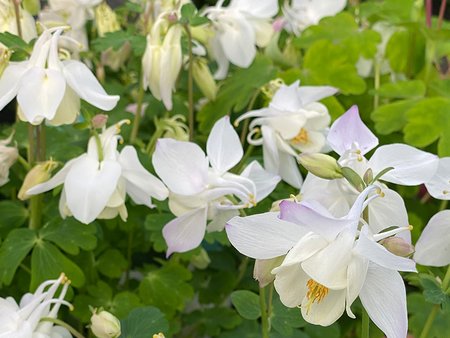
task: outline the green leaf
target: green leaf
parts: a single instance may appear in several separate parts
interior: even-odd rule
[[[389,63],[391,68],[394,72],[407,74],[412,72],[414,74],[420,71],[423,67],[425,55],[425,41],[422,35],[416,31],[400,30],[392,35],[387,44],[385,55]]]
[[[31,54],[32,50],[32,49],[29,44],[26,43],[23,39],[16,35],[8,32],[4,32],[0,33],[0,42],[8,48],[14,50],[19,50],[24,51],[28,54]]]
[[[396,131],[402,130],[406,123],[406,112],[418,102],[417,100],[403,100],[381,106],[372,112],[371,115],[372,120],[375,122],[375,129],[379,134],[384,135],[390,134]]]
[[[220,307],[214,307],[207,309],[203,310],[199,310],[191,312],[185,319],[188,323],[196,323],[197,326],[199,326],[196,337],[210,336],[211,337],[219,335],[222,329],[233,329],[239,325],[242,321],[241,317],[232,309],[228,308]]]
[[[128,262],[120,251],[116,249],[108,249],[98,258],[97,265],[99,272],[108,277],[113,278],[119,278],[126,269],[128,265]]]
[[[35,289],[39,284],[46,280],[56,278],[63,272],[65,273],[75,287],[81,287],[85,282],[85,277],[81,268],[63,254],[57,247],[50,243],[41,240],[37,243],[32,252],[31,265],[32,270],[31,281],[31,289]]]
[[[236,290],[231,295],[231,301],[234,306],[238,312],[243,318],[251,320],[255,320],[261,316],[261,312],[259,302],[259,296],[251,291],[245,290]]]
[[[165,240],[162,235],[162,227],[175,217],[171,214],[165,213],[163,214],[148,214],[145,220],[145,229],[151,232],[150,236],[150,240],[153,244],[153,247],[156,252],[162,252],[166,251],[167,247]]]
[[[8,235],[0,248],[0,285],[3,284],[9,285],[12,281],[18,267],[31,250],[35,244],[37,239],[35,231],[28,229],[13,229]]]
[[[218,337],[221,338],[261,338],[261,329],[257,321],[244,320],[243,323],[233,330],[221,333]]]
[[[354,60],[350,57],[345,48],[339,45],[335,45],[331,42],[327,40],[320,40],[312,44],[307,51],[304,58],[304,70],[303,77],[308,84],[315,84],[320,85],[327,84],[339,88],[345,94],[362,94],[366,88],[366,83],[358,74],[356,69]]]
[[[135,308],[142,306],[142,304],[138,296],[131,292],[127,291],[123,291],[115,295],[110,305],[107,309],[119,318],[123,318],[131,311]]]
[[[45,225],[39,232],[41,238],[51,242],[55,244],[67,253],[74,255],[78,254],[80,248],[87,251],[94,250],[97,244],[96,229],[95,224],[90,224],[86,225],[79,222],[72,218],[67,218],[63,221],[59,216]]]
[[[305,327],[305,333],[311,338],[321,338],[325,337],[330,338],[338,338],[342,337],[338,323],[335,323],[331,325],[326,327],[324,327],[310,324]]]
[[[26,221],[28,217],[28,210],[24,207],[22,203],[11,201],[0,201],[0,216],[1,214],[0,223],[0,228],[5,228],[9,229],[18,227],[22,225]]]
[[[420,282],[424,290],[423,293],[426,301],[433,304],[442,304],[448,302],[450,298],[450,295],[446,294],[442,289],[441,286],[434,277],[426,274],[420,274],[419,277]]]
[[[192,286],[187,283],[191,278],[191,272],[181,265],[176,263],[171,263],[148,273],[139,286],[139,294],[142,300],[146,304],[156,306],[169,315],[174,313],[177,310],[181,311],[184,307],[186,301],[192,297],[194,293]]]
[[[198,112],[197,117],[200,122],[200,130],[207,134],[216,121],[232,111],[237,112],[245,108],[256,91],[258,89],[269,81],[274,78],[276,71],[270,59],[266,57],[258,55],[251,66],[245,69],[240,68],[235,70],[234,74],[225,80],[218,93],[215,101],[210,101]]]
[[[274,297],[273,302],[273,311],[271,317],[271,323],[273,328],[278,332],[284,336],[290,336],[294,333],[294,328],[300,328],[306,326],[306,321],[302,318],[300,308],[288,308],[284,306],[281,302],[278,297]]]
[[[409,99],[420,98],[424,97],[426,91],[426,87],[424,82],[420,80],[413,80],[409,81],[403,81],[391,83],[388,83],[381,85],[378,91],[372,90],[371,93],[373,94],[378,93],[379,96],[389,98],[394,98]]]
[[[131,29],[127,31],[122,30],[111,32],[106,33],[103,37],[99,37],[92,42],[93,49],[97,52],[101,52],[111,48],[116,51],[120,49],[125,43],[130,43],[132,47],[133,53],[137,56],[143,56],[146,46],[146,38],[138,33]]]
[[[121,333],[120,338],[147,338],[151,337],[155,334],[162,333],[167,333],[169,329],[169,324],[164,314],[157,308],[148,306],[150,307],[142,307],[134,309],[128,316],[128,317],[121,321]]]
[[[195,5],[191,3],[187,3],[182,6],[180,11],[181,15],[181,20],[185,22],[189,22],[189,21],[195,14],[197,10],[196,9]]]

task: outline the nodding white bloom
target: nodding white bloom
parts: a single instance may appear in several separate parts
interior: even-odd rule
[[[13,2],[10,0],[0,0],[0,32],[8,32],[13,34],[18,35],[17,25],[14,8]],[[22,32],[22,36],[25,41],[28,42],[35,38],[37,36],[36,25],[32,15],[22,8],[20,6],[20,23]],[[4,46],[1,43],[0,46]]]
[[[405,338],[407,331],[407,318],[405,285],[398,271],[416,271],[414,261],[394,255],[381,245],[379,241],[403,231],[410,231],[410,226],[377,234],[373,234],[365,221],[361,219],[363,210],[373,200],[378,196],[366,197],[377,188],[370,185],[359,195],[348,214],[340,218],[333,217],[323,206],[316,202],[298,202],[283,201],[280,205],[280,214],[268,213],[244,217],[236,217],[229,221],[226,227],[227,234],[232,245],[244,255],[257,259],[269,259],[286,255],[281,265],[271,271],[275,276],[275,287],[283,304],[289,307],[300,307],[302,315],[307,322],[324,326],[332,325],[345,311],[352,318],[356,318],[350,309],[352,304],[358,296],[373,322],[390,338]]]
[[[0,336],[6,338],[73,338],[67,329],[61,326],[55,326],[51,321],[41,321],[42,318],[49,318],[56,319],[60,306],[65,305],[71,308],[71,304],[64,300],[70,281],[63,273],[57,280],[49,280],[41,284],[33,294],[29,293],[24,295],[18,305],[12,297],[0,298]],[[62,283],[63,287],[58,297],[54,296]]]
[[[425,183],[425,185],[430,195],[437,199],[446,200],[450,200],[450,157],[440,158],[437,170],[433,177],[429,181]]]
[[[322,18],[329,16],[333,16],[342,11],[346,7],[347,0],[293,0],[290,6],[286,0],[283,7],[283,11],[286,30],[295,34],[296,35],[300,35],[303,30],[313,25],[317,25]]]
[[[117,150],[120,128],[122,124],[129,123],[128,119],[122,121],[104,130],[100,135],[90,137],[87,153],[69,161],[57,174],[48,181],[38,185],[28,190],[27,195],[33,195],[48,191],[64,183],[59,204],[60,213],[63,218],[73,215],[79,221],[87,224],[98,218],[110,219],[119,215],[124,221],[128,218],[125,203],[127,193],[136,204],[145,205],[150,208],[155,206],[151,203],[151,197],[161,200],[167,198],[168,193],[167,189],[161,181],[147,171],[139,161],[135,148],[131,146],[125,146],[119,154]]]
[[[147,44],[145,52],[142,59],[144,89],[149,88],[153,96],[158,100],[162,100],[167,110],[172,110],[172,93],[175,89],[175,85],[177,78],[182,66],[182,53],[181,42],[182,26],[178,24],[172,24],[169,20],[170,15],[175,14],[172,12],[164,12],[159,16],[147,37]]]
[[[9,171],[10,167],[14,164],[18,157],[18,151],[16,146],[8,146],[11,142],[14,134],[11,134],[8,138],[4,140],[0,140],[0,186],[6,184],[9,180]]]
[[[438,157],[434,155],[403,144],[396,144],[384,145],[377,148],[369,160],[363,156],[378,145],[378,139],[362,122],[357,107],[354,106],[334,122],[330,129],[327,139],[330,146],[340,157],[338,161],[342,167],[351,167],[361,178],[368,173],[374,178],[388,167],[393,169],[383,174],[380,180],[407,186],[419,185],[429,181],[436,171],[438,164]],[[302,187],[301,191],[303,198],[316,200],[327,207],[334,215],[341,216],[347,212],[359,193],[345,179],[331,180],[324,180],[309,173]],[[384,184],[378,181],[373,183],[382,191],[381,197],[369,204],[369,223],[372,231],[376,233],[383,230],[386,224],[393,224],[401,227],[409,224],[406,208],[402,197],[396,192],[390,189]]]
[[[36,42],[29,60],[18,62],[10,62],[0,78],[0,110],[16,96],[19,107],[19,117],[23,120],[35,125],[41,124],[45,118],[51,125],[69,124],[74,122],[79,114],[80,104],[80,98],[103,110],[110,110],[114,108],[119,100],[119,96],[112,96],[108,95],[86,65],[76,60],[70,60],[60,61],[58,53],[58,46],[63,29],[45,30]]]
[[[414,260],[421,265],[432,266],[446,266],[450,264],[450,210],[443,210],[434,215],[427,224],[419,238],[415,246]]]
[[[207,8],[204,13],[212,22],[216,34],[211,41],[212,53],[218,64],[218,69],[214,76],[217,79],[224,79],[228,72],[229,62],[241,68],[246,68],[250,66],[256,55],[256,46],[263,47],[267,46],[273,33],[273,29],[271,23],[271,18],[277,14],[278,10],[278,0],[261,0],[257,1],[237,0],[232,0],[227,7],[222,7],[224,1],[222,0],[217,2],[216,6]]]
[[[94,18],[94,8],[102,2],[102,0],[49,0],[48,3],[52,11],[66,18],[66,22],[70,25],[72,29],[76,30],[83,29],[87,21]]]
[[[169,203],[170,210],[178,217],[166,224],[163,230],[163,235],[168,245],[167,256],[174,252],[184,252],[199,246],[204,236],[208,219],[213,219],[209,226],[208,231],[215,231],[223,229],[226,221],[237,214],[236,209],[251,207],[271,193],[279,181],[279,177],[266,172],[257,161],[252,161],[239,176],[228,171],[239,163],[243,155],[243,150],[236,132],[230,124],[229,117],[226,116],[216,122],[208,138],[207,145],[207,157],[199,146],[194,143],[178,141],[170,139],[159,139],[152,160],[156,172],[170,190]],[[235,205],[227,196],[235,196],[238,201]]]
[[[247,118],[255,117],[250,124],[250,131],[247,139],[250,144],[263,146],[264,166],[270,172],[279,174],[284,181],[297,188],[302,186],[302,178],[295,158],[299,152],[318,152],[324,150],[326,143],[326,133],[331,119],[327,107],[317,101],[336,93],[338,89],[327,86],[299,86],[299,81],[288,86],[282,85],[274,95],[268,107],[248,112],[239,117],[235,124]],[[258,139],[252,138],[255,134],[261,132],[262,137]]]

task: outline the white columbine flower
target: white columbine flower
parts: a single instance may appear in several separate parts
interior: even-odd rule
[[[330,122],[330,118],[327,107],[317,101],[336,93],[337,89],[327,86],[299,86],[299,81],[288,86],[282,85],[274,95],[268,107],[245,113],[236,120],[236,124],[246,118],[256,117],[250,124],[250,132],[248,138],[250,144],[263,146],[264,166],[270,172],[280,175],[284,181],[297,188],[302,185],[302,178],[295,158],[298,152],[318,152],[324,150],[326,143],[326,133]],[[251,138],[261,130],[262,138],[257,139]]]
[[[329,16],[333,16],[342,11],[346,7],[347,0],[292,0],[292,4],[290,6],[286,0],[283,7],[283,11],[286,30],[295,34],[296,35],[300,35],[303,30],[313,25],[317,25],[322,18]]]
[[[37,289],[34,294],[29,293],[24,295],[18,305],[12,297],[4,298],[0,298],[0,337],[7,338],[73,338],[67,329],[60,326],[55,326],[51,321],[41,321],[42,318],[49,318],[56,319],[60,306],[65,305],[71,307],[69,303],[64,300],[70,282],[63,273],[57,280],[49,280],[41,284]],[[62,290],[57,298],[55,296],[60,284],[64,284]]]
[[[209,226],[208,230],[213,231],[221,230],[228,219],[236,215],[236,209],[251,207],[271,193],[279,181],[279,177],[268,173],[255,161],[249,164],[240,175],[233,174],[228,171],[239,163],[243,155],[243,150],[236,132],[228,121],[230,117],[226,116],[216,122],[207,141],[207,157],[199,146],[194,143],[178,141],[170,139],[159,139],[152,160],[155,170],[169,189],[169,208],[178,217],[166,224],[163,230],[163,235],[168,245],[168,255],[174,252],[184,252],[199,246],[204,236],[208,219],[213,219]],[[227,196],[235,196],[238,201],[235,205]]]
[[[136,204],[152,207],[151,196],[161,201],[167,197],[168,191],[161,181],[147,171],[139,161],[135,148],[131,146],[125,146],[119,154],[117,149],[120,127],[123,123],[129,123],[128,119],[124,120],[103,131],[98,137],[92,136],[89,141],[87,153],[69,161],[57,174],[48,181],[32,188],[26,193],[30,195],[38,194],[52,189],[59,185],[64,184],[61,194],[60,203],[60,213],[63,218],[72,215],[81,222],[87,224],[98,218],[114,218],[119,214],[124,221],[127,217],[127,211],[125,203],[127,193]]]
[[[19,117],[23,120],[36,125],[41,123],[45,119],[51,124],[56,125],[73,123],[79,114],[80,104],[80,98],[103,110],[111,110],[116,106],[119,96],[109,96],[86,65],[76,60],[60,61],[58,53],[58,44],[61,38],[62,29],[45,30],[36,42],[29,60],[17,62],[10,62],[0,78],[0,110],[16,96],[20,110]]]
[[[350,309],[352,304],[358,296],[373,322],[390,338],[404,338],[407,333],[407,318],[405,285],[398,271],[415,271],[415,264],[412,260],[394,255],[381,245],[379,241],[403,231],[409,231],[409,226],[374,235],[361,217],[363,210],[376,196],[365,199],[377,187],[369,186],[358,197],[347,215],[341,218],[334,217],[322,206],[316,202],[297,202],[283,201],[280,205],[280,215],[269,213],[244,217],[236,217],[229,221],[226,227],[227,234],[233,246],[244,255],[257,259],[270,259],[285,255],[283,263],[272,271],[275,276],[275,287],[283,304],[289,307],[300,307],[304,319],[310,323],[326,326],[331,325],[346,311],[351,318],[356,318]]]
[[[171,24],[167,18],[176,12],[164,12],[159,16],[147,37],[147,43],[145,52],[142,59],[144,89],[150,88],[153,96],[158,100],[162,100],[167,110],[172,110],[172,93],[175,89],[175,84],[182,65],[182,53],[181,42],[182,26],[178,24]]]
[[[6,184],[9,180],[9,169],[15,162],[18,157],[18,151],[16,146],[8,146],[11,142],[13,135],[12,133],[8,138],[4,140],[0,140],[0,186]]]
[[[228,72],[229,62],[241,68],[246,68],[250,66],[256,55],[256,46],[263,47],[267,46],[273,33],[273,29],[270,22],[271,18],[277,14],[278,10],[278,0],[261,0],[257,1],[237,0],[232,0],[227,7],[222,7],[224,1],[222,0],[217,2],[216,6],[207,8],[204,13],[212,22],[216,34],[212,40],[211,44],[213,55],[218,64],[218,69],[215,75],[215,79],[224,79]]]
[[[396,144],[384,145],[377,148],[369,160],[363,156],[378,145],[378,139],[364,124],[360,118],[357,107],[353,107],[334,122],[330,129],[327,139],[330,146],[340,157],[338,161],[341,166],[349,167],[362,177],[370,168],[373,178],[387,168],[394,168],[380,177],[382,181],[409,186],[422,184],[429,181],[436,171],[438,164],[438,158],[434,155],[403,144]],[[329,209],[334,216],[342,216],[349,210],[359,193],[345,179],[331,180],[324,180],[309,173],[300,191],[304,199],[318,201]],[[408,217],[404,202],[401,196],[381,182],[374,182],[382,192],[381,197],[372,202],[369,206],[369,223],[373,232],[377,233],[383,230],[386,224],[393,224],[397,226],[408,226]]]
[[[427,224],[422,233],[415,246],[414,260],[421,265],[432,266],[446,266],[450,264],[450,210],[443,210],[434,215]]]

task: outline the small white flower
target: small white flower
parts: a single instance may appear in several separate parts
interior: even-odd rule
[[[131,146],[125,146],[119,154],[117,146],[121,124],[129,122],[128,120],[124,120],[103,131],[98,138],[92,136],[89,141],[87,153],[69,161],[57,174],[48,181],[34,187],[26,193],[30,195],[38,194],[52,189],[59,185],[64,184],[60,200],[60,213],[63,218],[72,215],[81,222],[87,224],[98,218],[114,218],[119,214],[124,221],[127,217],[127,211],[125,203],[127,193],[136,204],[152,207],[151,196],[161,201],[167,197],[168,191],[161,181],[148,172],[139,161],[135,148]]]
[[[12,297],[4,298],[0,298],[0,336],[6,338],[73,338],[68,330],[60,326],[55,326],[51,321],[41,321],[42,318],[56,318],[61,305],[72,307],[69,303],[64,300],[70,282],[63,273],[57,280],[49,280],[41,284],[37,289],[34,294],[29,293],[24,295],[18,305]],[[60,284],[64,284],[62,290],[57,298],[55,296]]]
[[[163,228],[163,234],[168,246],[168,256],[173,252],[184,252],[199,246],[204,236],[208,219],[213,219],[208,228],[209,231],[221,230],[227,220],[236,215],[236,209],[251,207],[271,193],[279,181],[279,177],[266,172],[256,160],[249,164],[240,175],[233,174],[228,171],[239,163],[243,155],[243,151],[238,135],[229,122],[230,117],[226,116],[215,123],[207,142],[207,157],[201,148],[194,143],[177,141],[170,139],[159,139],[152,160],[155,170],[169,189],[169,206],[171,210],[177,217]],[[235,196],[238,200],[236,206],[227,196]]]
[[[103,110],[112,110],[116,105],[120,97],[107,95],[105,91],[86,65],[76,60],[68,60],[61,62],[58,53],[58,44],[61,37],[62,29],[55,29],[52,35],[52,30],[45,30],[36,42],[29,60],[18,62],[10,62],[4,71],[0,79],[0,110],[16,96],[20,110],[19,117],[23,120],[36,125],[41,123],[45,119],[51,124],[56,125],[73,123],[79,114],[80,104],[80,98]]]

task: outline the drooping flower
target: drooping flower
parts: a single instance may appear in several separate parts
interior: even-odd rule
[[[145,52],[142,59],[144,89],[149,88],[153,96],[158,100],[162,100],[167,110],[172,110],[172,93],[175,89],[175,83],[182,66],[182,54],[181,41],[182,27],[178,24],[174,24],[169,21],[169,16],[172,12],[163,12],[156,21],[147,37],[147,44]]]
[[[47,338],[72,338],[72,336],[66,328],[56,325],[49,321],[41,321],[42,318],[49,318],[56,319],[60,306],[64,305],[72,307],[68,302],[64,300],[70,282],[63,273],[57,280],[49,280],[41,284],[33,294],[29,293],[24,295],[18,305],[12,297],[4,298],[0,298],[0,336],[6,338],[28,338],[32,337]],[[63,287],[58,297],[54,296],[62,283]]]
[[[432,266],[446,266],[450,264],[450,210],[443,210],[434,215],[429,221],[419,238],[415,246],[414,260],[421,265]]]
[[[253,61],[256,55],[256,46],[263,47],[267,46],[273,33],[273,29],[270,21],[272,17],[276,15],[278,11],[278,2],[275,0],[261,0],[256,2],[252,2],[244,0],[232,0],[226,8],[222,6],[225,1],[222,0],[217,2],[216,6],[207,8],[204,13],[212,21],[215,34],[211,41],[211,45],[213,56],[216,60],[218,64],[218,69],[215,75],[215,79],[224,79],[227,75],[230,62],[238,67],[245,68],[249,67]]]
[[[7,146],[12,142],[13,133],[8,138],[4,140],[0,140],[0,186],[6,184],[9,180],[9,169],[15,162],[18,157],[18,151],[16,146]]]
[[[207,157],[199,146],[193,143],[177,141],[170,139],[159,139],[152,160],[156,172],[170,190],[169,203],[170,210],[178,217],[166,224],[163,230],[163,235],[168,245],[168,255],[174,252],[184,252],[199,246],[205,234],[208,219],[214,219],[208,226],[209,231],[223,229],[226,221],[236,214],[236,209],[251,207],[271,193],[279,181],[279,177],[266,172],[256,160],[249,164],[240,175],[233,174],[228,171],[238,164],[243,155],[243,150],[236,132],[229,122],[229,117],[226,116],[215,123],[207,142]],[[235,196],[238,201],[235,205],[228,196]]]
[[[288,1],[284,2],[283,11],[286,30],[295,34],[296,35],[300,35],[303,30],[313,25],[317,25],[322,18],[329,16],[333,16],[342,11],[346,7],[347,0],[292,0],[292,2],[289,6]]]
[[[405,227],[373,235],[365,221],[361,220],[363,209],[378,196],[366,197],[377,188],[370,185],[359,195],[348,214],[340,218],[334,217],[322,206],[316,202],[293,202],[285,201],[280,204],[280,213],[268,213],[244,217],[236,217],[229,221],[226,227],[228,237],[233,246],[244,255],[257,259],[269,259],[286,255],[281,265],[271,271],[275,276],[275,287],[283,304],[289,307],[300,307],[304,319],[311,323],[326,326],[331,325],[346,311],[350,317],[355,318],[351,310],[352,303],[359,297],[373,322],[390,338],[402,338],[406,336],[407,328],[406,294],[403,281],[398,271],[415,271],[415,265],[412,260],[394,255],[377,242],[411,228]]]
[[[79,114],[80,104],[80,98],[103,110],[111,110],[116,106],[119,96],[112,96],[108,95],[86,65],[76,60],[70,60],[60,61],[58,53],[58,45],[63,29],[45,30],[36,42],[29,60],[17,62],[10,62],[0,78],[0,110],[16,96],[19,107],[19,117],[23,120],[35,125],[42,123],[44,119],[53,125],[68,124],[73,123]]]
[[[79,221],[87,224],[98,218],[110,219],[115,217],[119,214],[124,221],[127,217],[127,211],[125,203],[127,193],[136,204],[152,207],[151,196],[161,201],[169,195],[167,189],[161,181],[147,171],[139,161],[135,148],[131,146],[125,146],[120,153],[117,151],[118,135],[121,125],[130,121],[124,120],[104,130],[99,136],[92,136],[89,141],[87,153],[69,161],[57,174],[48,181],[38,185],[29,190],[26,194],[33,195],[48,191],[64,183],[61,195],[59,207],[62,218],[73,215]]]
[[[299,80],[289,86],[283,85],[277,90],[268,107],[248,112],[237,118],[236,123],[248,118],[255,117],[250,124],[250,130],[248,141],[251,145],[263,145],[264,167],[270,172],[280,175],[284,181],[297,188],[301,187],[302,179],[295,158],[298,152],[318,152],[323,150],[326,144],[326,132],[331,120],[326,106],[317,101],[336,93],[337,89],[327,86],[299,86]],[[253,136],[261,130],[261,138],[254,140]]]

